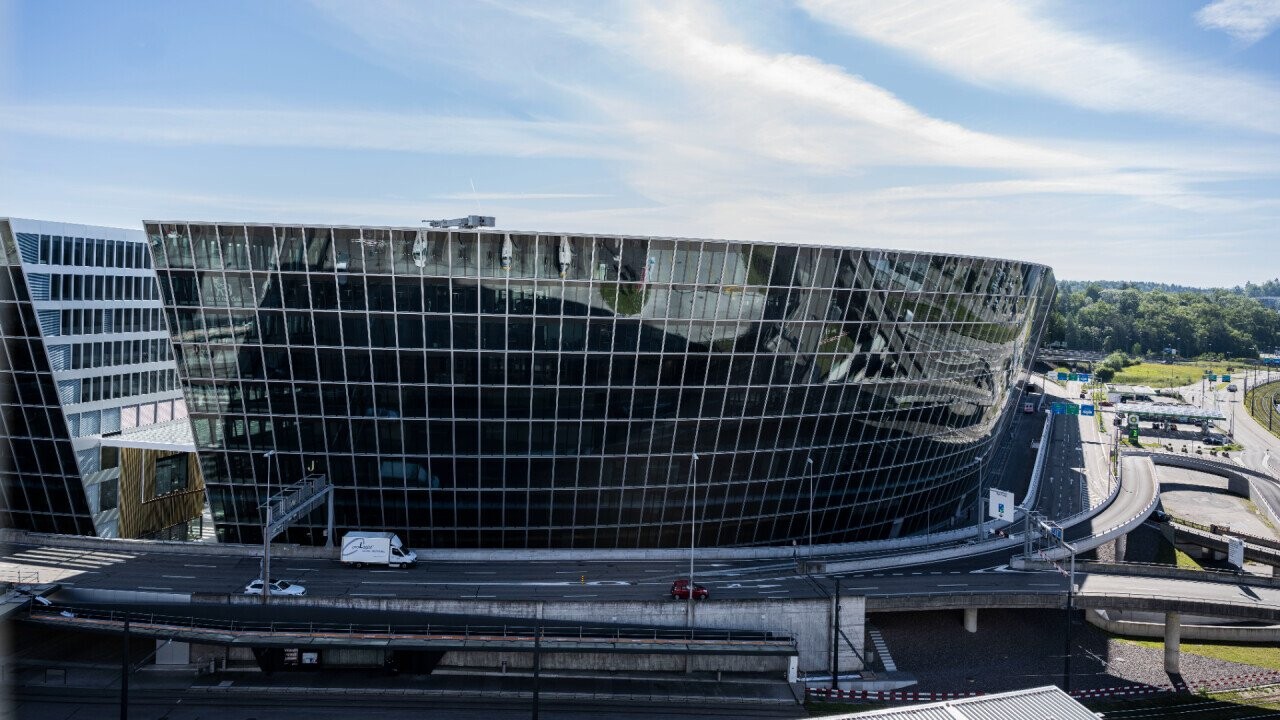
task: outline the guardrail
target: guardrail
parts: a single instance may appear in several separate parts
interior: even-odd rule
[[[1264,538],[1233,530],[1228,526],[1200,523],[1180,517],[1174,516],[1170,518],[1174,523],[1198,530],[1208,534],[1239,538],[1247,544],[1269,549],[1280,550],[1280,542],[1268,538]]]
[[[443,623],[418,625],[340,623],[204,618],[128,610],[117,610],[70,605],[55,604],[50,606],[29,606],[28,617],[33,620],[56,619],[60,622],[77,620],[139,625],[163,628],[231,634],[276,634],[361,637],[380,636],[429,639],[531,641],[539,634],[543,640],[683,642],[688,643],[795,643],[794,638],[788,634],[747,630],[670,628],[658,627],[570,625],[549,625],[538,623]]]

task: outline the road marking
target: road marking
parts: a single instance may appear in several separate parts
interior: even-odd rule
[[[395,597],[395,594],[389,593],[348,593],[349,595],[354,596],[386,597]]]
[[[951,584],[938,584],[937,587],[962,587],[967,586],[967,583],[955,583]]]
[[[195,579],[197,576],[175,575],[162,575],[161,577],[165,579]]]
[[[138,586],[138,590],[145,590],[168,591],[172,591],[172,588],[168,587],[142,586]]]
[[[1060,587],[1061,583],[1028,583],[1029,586],[1042,587]]]
[[[495,571],[464,571],[463,575],[495,575],[498,573]]]
[[[842,588],[842,590],[873,590],[878,589],[878,586],[862,586],[860,587],[852,587]]]
[[[582,595],[564,595],[561,597],[574,599],[579,598],[591,598],[598,597],[598,595],[592,594],[584,594]]]
[[[184,567],[195,568],[216,568],[216,565],[208,564],[184,564]]]
[[[463,599],[494,599],[498,596],[494,595],[469,595],[465,596],[459,596]]]

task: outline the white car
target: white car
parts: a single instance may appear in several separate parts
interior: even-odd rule
[[[302,596],[306,595],[305,587],[284,580],[272,579],[270,582],[270,595],[275,596]],[[259,579],[255,579],[244,587],[244,594],[249,595],[262,595],[263,580]]]

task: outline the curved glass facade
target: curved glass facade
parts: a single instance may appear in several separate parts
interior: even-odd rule
[[[336,485],[337,527],[400,532],[410,546],[450,548],[687,548],[695,514],[698,546],[790,545],[880,538],[944,528],[975,502],[978,457],[989,453],[1015,401],[1015,381],[1032,357],[1055,284],[1049,268],[1020,262],[911,252],[681,239],[385,228],[147,223],[147,227],[215,520],[224,542],[255,542],[261,538],[259,505],[266,487],[322,473]],[[319,513],[287,533],[291,542],[323,542]]]

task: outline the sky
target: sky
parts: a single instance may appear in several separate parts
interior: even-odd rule
[[[1049,264],[1061,278],[1155,281],[1224,287],[1280,276],[1280,0],[923,0],[523,1],[517,0],[280,0],[160,1],[0,0],[0,215],[138,228],[144,219],[415,225],[424,219],[486,214],[511,230],[697,237],[937,251],[1028,260]]]

